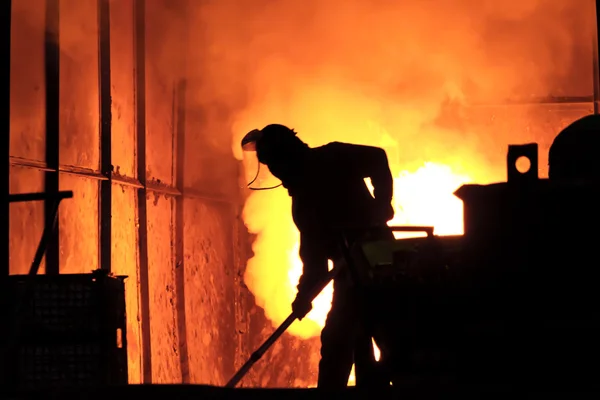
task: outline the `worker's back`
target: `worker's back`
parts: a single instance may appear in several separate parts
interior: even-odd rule
[[[324,239],[329,236],[334,234],[342,228],[354,228],[385,224],[386,221],[380,221],[377,216],[381,214],[360,172],[360,160],[354,159],[350,153],[356,147],[351,144],[335,142],[311,149],[303,167],[301,183],[291,192],[293,200],[293,213],[294,221],[301,232],[320,236]]]

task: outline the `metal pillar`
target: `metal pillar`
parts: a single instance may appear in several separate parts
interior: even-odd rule
[[[142,375],[144,384],[152,383],[151,339],[150,326],[150,303],[149,286],[147,220],[146,185],[146,80],[145,68],[146,56],[145,0],[134,0],[134,18],[135,84],[136,125],[137,139],[137,177],[142,187],[138,191],[137,199],[138,236],[141,321],[143,357]]]
[[[57,195],[59,190],[59,163],[60,141],[59,137],[60,85],[60,53],[59,48],[60,38],[59,34],[60,18],[60,6],[58,0],[47,0],[45,20],[46,24],[45,41],[45,72],[46,94],[45,102],[46,110],[46,165],[55,171],[45,173],[45,192],[52,196]],[[57,218],[55,229],[49,240],[46,256],[46,274],[59,274],[59,223]],[[52,225],[54,217],[54,200],[45,200],[45,225]]]
[[[112,206],[112,122],[111,75],[110,17],[110,0],[98,0],[99,62],[99,92],[101,153],[101,173],[108,179],[100,181],[99,212],[99,235],[100,239],[99,268],[111,272],[112,228],[111,224]]]
[[[185,273],[184,250],[184,205],[185,199],[182,195],[175,199],[175,245],[176,270],[175,270],[177,302],[177,320],[178,330],[180,363],[182,379],[182,383],[189,383],[189,360],[187,344],[187,328],[185,304]],[[185,156],[185,133],[186,105],[185,101],[186,97],[186,81],[182,80],[178,85],[175,92],[175,114],[177,119],[176,128],[174,135],[176,154],[176,184],[179,190],[183,192],[184,184]]]
[[[595,0],[595,9],[594,18],[595,26],[593,38],[593,45],[592,49],[593,55],[593,94],[594,114],[598,114],[600,111],[600,81],[599,52],[599,47],[600,42],[599,38],[600,30],[600,0]]]
[[[0,69],[0,95],[4,100],[5,106],[0,108],[0,123],[2,123],[4,156],[3,168],[0,172],[2,179],[2,190],[6,193],[3,197],[2,208],[0,212],[2,234],[0,238],[1,245],[0,276],[0,318],[6,322],[6,304],[10,301],[5,294],[4,286],[10,273],[10,256],[9,239],[10,229],[9,220],[10,205],[9,201],[10,196],[10,79],[11,59],[10,55],[11,47],[11,28],[12,0],[4,0],[0,4],[0,48],[4,67]],[[6,361],[5,353],[8,349],[7,329],[0,329],[0,388],[7,383],[7,372],[11,367]]]
[[[0,94],[5,100],[1,102],[6,105],[0,108],[0,121],[3,127],[0,131],[4,131],[2,148],[4,148],[4,160],[2,164],[3,168],[0,174],[2,177],[2,189],[5,193],[0,213],[2,234],[1,238],[0,286],[10,273],[9,236],[10,227],[9,222],[9,215],[10,209],[9,205],[10,187],[10,82],[11,56],[10,58],[11,44],[11,24],[12,0],[7,0],[0,3],[0,16],[2,20],[0,23],[0,53],[2,56],[4,67],[0,69]]]

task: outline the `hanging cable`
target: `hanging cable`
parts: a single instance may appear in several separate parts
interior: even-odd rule
[[[275,186],[264,188],[255,188],[249,187],[257,180],[260,173],[260,168],[261,164],[259,162],[258,164],[257,173],[250,183],[247,184],[248,189],[253,190],[257,190],[255,191],[262,190],[268,190],[275,189],[281,186],[283,184],[281,183]]]

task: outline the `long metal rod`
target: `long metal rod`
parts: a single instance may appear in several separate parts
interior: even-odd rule
[[[59,29],[60,25],[60,6],[58,0],[47,0],[45,19],[46,24],[45,41],[45,70],[46,96],[45,100],[46,112],[46,162],[49,168],[57,171],[60,164],[59,114],[60,110],[60,53],[59,49],[60,41]],[[55,234],[49,236],[48,247],[46,253],[46,274],[58,274],[60,262],[59,257],[59,222],[54,220],[59,217],[54,215],[55,207],[54,201],[45,201],[45,224],[56,228]],[[59,173],[53,172],[45,172],[45,192],[55,195],[59,190]]]
[[[189,366],[189,359],[187,343],[187,329],[185,283],[185,268],[184,245],[185,236],[184,227],[184,206],[185,200],[181,195],[175,199],[175,259],[176,263],[175,274],[175,279],[177,298],[177,319],[180,363],[182,383],[190,383]],[[179,82],[175,91],[174,113],[176,116],[176,128],[174,134],[176,155],[175,172],[175,181],[179,190],[183,191],[184,182],[185,160],[185,134],[186,106],[185,102],[186,96],[186,81],[183,80]]]
[[[212,195],[191,187],[180,188],[153,181],[146,181],[145,186],[136,178],[112,173],[110,179],[113,184],[117,184],[138,189],[145,188],[147,192],[162,195],[174,197],[182,196],[188,198],[202,199],[208,202],[217,203],[230,204],[237,203],[233,199],[222,196],[218,196]],[[109,179],[99,171],[94,171],[86,168],[67,166],[59,166],[59,172],[66,174],[104,181]],[[52,172],[56,170],[47,167],[45,162],[43,162],[11,156],[10,167],[29,168],[46,172]]]
[[[599,54],[600,52],[598,47],[600,43],[599,34],[600,36],[600,0],[594,0],[595,9],[595,13],[593,14],[595,18],[594,22],[595,28],[593,31],[592,51],[593,65],[593,94],[594,114],[599,114],[600,94],[600,79]]]
[[[99,124],[101,143],[101,173],[108,179],[100,181],[99,211],[99,234],[100,240],[99,267],[111,273],[112,233],[112,112],[111,81],[110,4],[109,0],[98,0],[98,30],[99,50],[98,54],[99,62],[99,91],[100,119]]]
[[[142,371],[143,383],[152,383],[152,372],[150,316],[149,274],[147,224],[146,177],[146,77],[145,69],[146,55],[145,0],[134,0],[134,16],[135,86],[137,153],[137,177],[143,187],[138,192],[138,208],[137,212],[138,222],[138,249],[140,290],[143,360]]]
[[[3,168],[0,172],[2,179],[2,189],[5,193],[5,199],[2,203],[2,209],[0,212],[0,223],[2,231],[1,239],[0,262],[0,288],[10,272],[10,252],[9,245],[10,223],[10,206],[9,202],[10,188],[10,117],[11,113],[10,108],[10,102],[11,98],[10,94],[11,46],[11,30],[12,0],[6,0],[0,3],[0,14],[2,19],[0,22],[0,54],[4,54],[2,59],[4,67],[0,68],[0,94],[4,100],[3,102],[4,106],[0,108],[0,121],[2,124],[0,131],[4,131],[2,147],[5,159],[2,163]]]
[[[255,352],[251,356],[246,362],[227,383],[225,387],[233,389],[250,370],[262,357],[271,346],[276,342],[298,317],[296,313],[292,312]],[[345,266],[337,264],[331,271],[330,270],[323,280],[314,286],[308,296],[311,303],[335,277],[341,270]]]
[[[10,101],[11,37],[12,0],[0,1],[0,53],[5,55],[2,59],[4,67],[0,68],[0,95],[4,100],[5,106],[0,108],[0,122],[2,126],[0,130],[4,132],[2,145],[5,159],[2,163],[3,168],[0,172],[2,179],[2,189],[5,193],[5,199],[2,203],[2,210],[0,210],[0,223],[2,231],[0,238],[0,289],[6,284],[10,273],[10,249],[9,245],[10,225],[10,205],[9,201],[10,191],[10,114]],[[0,387],[4,387],[8,382],[8,372],[13,366],[9,365],[5,354],[10,348],[6,329],[0,329]],[[6,298],[6,291],[2,290],[0,294],[0,317],[3,321],[7,321],[7,302],[13,300]]]

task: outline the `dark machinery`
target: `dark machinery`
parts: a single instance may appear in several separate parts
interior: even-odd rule
[[[366,243],[354,249],[351,259],[366,286],[371,329],[382,353],[381,368],[393,383],[417,382],[433,384],[470,384],[584,387],[596,382],[600,369],[596,361],[600,355],[600,312],[598,308],[598,262],[595,257],[600,236],[595,229],[600,221],[600,186],[586,183],[558,182],[537,178],[537,144],[508,147],[508,182],[488,185],[464,185],[455,194],[464,201],[465,236],[398,240],[393,243]],[[519,157],[529,158],[531,166],[529,171],[520,174],[515,165]]]

